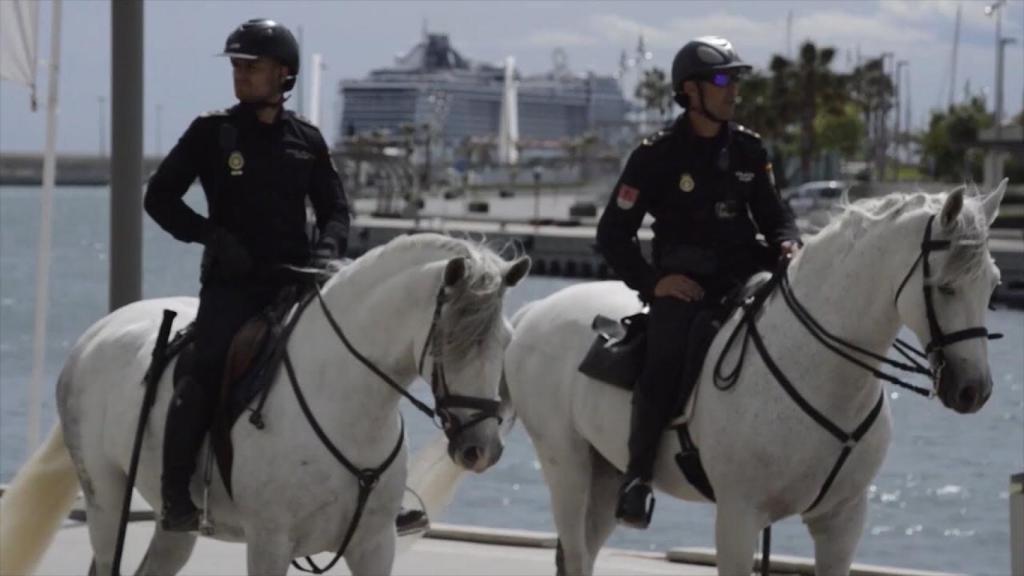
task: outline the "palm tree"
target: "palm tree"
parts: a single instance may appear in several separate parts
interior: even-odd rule
[[[849,83],[851,100],[861,109],[869,143],[866,149],[871,150],[874,158],[876,174],[881,175],[885,160],[886,143],[885,132],[887,116],[893,105],[894,90],[892,80],[884,69],[883,57],[879,57],[865,62],[854,70],[850,76]]]
[[[800,48],[800,55],[796,63],[780,56],[772,57],[772,71],[777,82],[776,90],[785,89],[788,95],[779,97],[778,104],[788,111],[795,112],[800,125],[800,175],[805,182],[811,178],[811,164],[817,151],[814,130],[814,121],[819,111],[829,114],[841,114],[847,101],[844,78],[831,71],[831,62],[836,56],[836,48],[831,47],[819,48],[812,42],[806,42]]]
[[[656,66],[643,72],[643,77],[636,87],[635,96],[642,101],[647,110],[657,111],[659,120],[666,120],[671,112],[673,101],[673,91],[664,71]]]

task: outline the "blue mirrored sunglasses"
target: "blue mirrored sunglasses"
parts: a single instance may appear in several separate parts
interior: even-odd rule
[[[738,74],[722,73],[717,73],[707,77],[705,80],[713,84],[718,87],[723,88],[727,87],[739,81],[740,78]]]

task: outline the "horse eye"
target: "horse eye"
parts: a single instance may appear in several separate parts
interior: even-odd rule
[[[955,290],[951,286],[947,285],[940,285],[937,289],[940,293],[947,296],[951,296],[955,294]]]

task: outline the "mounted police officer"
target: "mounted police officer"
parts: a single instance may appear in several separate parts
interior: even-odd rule
[[[228,36],[222,56],[230,57],[237,105],[225,111],[209,113],[195,119],[149,181],[144,208],[159,225],[181,241],[204,244],[199,307],[195,323],[196,355],[191,375],[175,392],[167,417],[162,471],[163,530],[186,531],[198,529],[199,511],[192,502],[189,485],[201,444],[214,415],[227,351],[234,333],[250,318],[274,301],[285,283],[270,272],[281,265],[319,266],[346,253],[350,209],[321,132],[312,124],[284,108],[285,94],[294,87],[300,66],[299,46],[289,29],[271,19],[253,19],[242,24]],[[209,217],[200,216],[181,200],[197,177],[205,192]],[[306,233],[306,198],[315,210],[319,241],[312,247]]]
[[[774,256],[796,251],[800,240],[792,215],[779,198],[766,152],[757,134],[733,122],[740,76],[750,70],[726,39],[710,36],[689,41],[675,56],[672,67],[672,84],[676,102],[686,110],[672,126],[648,138],[631,154],[599,223],[597,233],[597,247],[614,271],[650,305],[645,364],[634,393],[629,442],[629,461],[615,514],[622,524],[646,529],[655,504],[650,485],[659,440],[675,412],[691,392],[679,389],[689,328],[698,311],[715,306],[725,294],[741,284]],[[645,260],[635,235],[647,213],[654,217],[653,264]],[[757,232],[762,233],[769,246],[757,243]]]

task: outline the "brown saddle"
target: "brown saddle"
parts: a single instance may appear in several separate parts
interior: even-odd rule
[[[275,302],[245,323],[234,336],[229,347],[219,391],[217,408],[209,433],[210,444],[228,494],[232,495],[231,476],[233,461],[233,449],[230,432],[241,415],[250,411],[249,422],[261,430],[264,426],[262,409],[282,359],[288,339],[301,313],[316,294],[312,289],[300,290],[298,286],[285,289]],[[181,354],[174,370],[174,381],[176,389],[181,380],[190,375],[195,353],[193,324],[178,332],[168,346],[168,356]]]

